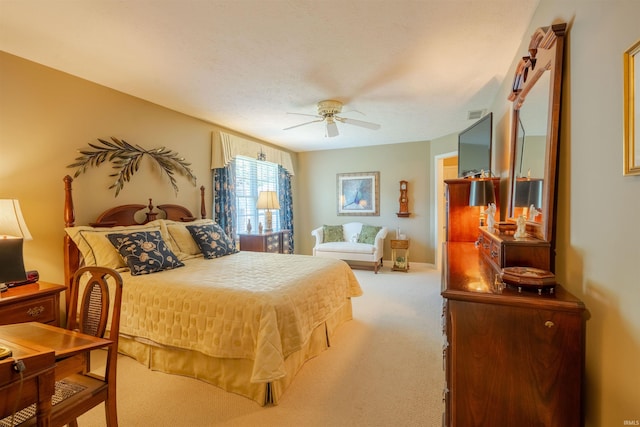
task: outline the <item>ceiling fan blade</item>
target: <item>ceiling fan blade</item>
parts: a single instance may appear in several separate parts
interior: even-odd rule
[[[329,137],[334,137],[339,135],[338,129],[336,124],[335,121],[327,121],[326,130],[326,136]]]
[[[359,120],[347,118],[337,117],[333,117],[337,120],[343,123],[354,125],[374,130],[378,130],[381,126],[378,124]]]
[[[299,113],[291,112],[287,112],[287,114],[296,115],[306,116],[311,117],[322,118],[322,116],[315,114],[316,115],[312,114]]]
[[[299,124],[285,128],[282,130],[287,130],[299,127],[313,123],[320,122],[324,120],[323,118],[320,119],[311,121]]]

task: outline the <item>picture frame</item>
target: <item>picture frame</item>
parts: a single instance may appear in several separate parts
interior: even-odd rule
[[[359,173],[341,173],[337,174],[337,214],[340,216],[379,216],[379,172],[361,172]]]
[[[640,96],[636,92],[636,88],[640,88],[640,71],[635,71],[640,69],[640,39],[623,54],[624,78],[624,168],[623,175],[640,175],[640,135],[635,131],[640,121],[639,117],[640,113]]]

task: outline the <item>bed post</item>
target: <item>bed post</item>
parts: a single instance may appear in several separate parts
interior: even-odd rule
[[[75,272],[79,267],[79,252],[75,244],[65,232],[63,245],[64,265],[64,283],[66,287],[65,294],[65,300],[68,308],[70,286]],[[72,194],[72,185],[73,179],[68,175],[63,178],[65,195],[64,198],[64,217],[65,227],[73,227],[75,224],[75,217]]]
[[[203,186],[200,187],[201,199],[201,203],[200,201],[201,207],[200,205],[201,211],[200,210],[201,215],[201,218],[204,219],[206,218],[205,196],[205,187]]]

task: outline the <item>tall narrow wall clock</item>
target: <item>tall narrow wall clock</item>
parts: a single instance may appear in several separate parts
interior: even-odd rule
[[[408,208],[408,198],[407,194],[408,188],[408,182],[403,179],[400,183],[400,193],[399,202],[400,208],[396,215],[399,217],[409,217],[410,215]]]

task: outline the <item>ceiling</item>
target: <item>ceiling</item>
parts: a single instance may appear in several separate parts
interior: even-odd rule
[[[539,0],[158,0],[64,0],[0,0],[0,50],[4,51],[245,134],[298,152],[429,140],[458,132],[475,122],[468,119],[468,112],[488,109],[504,79],[522,41]],[[330,98],[344,102],[343,117],[381,124],[377,131],[338,122],[339,137],[325,138],[324,123],[314,123],[289,130],[282,129],[314,119],[286,113],[317,114],[316,103]]]

